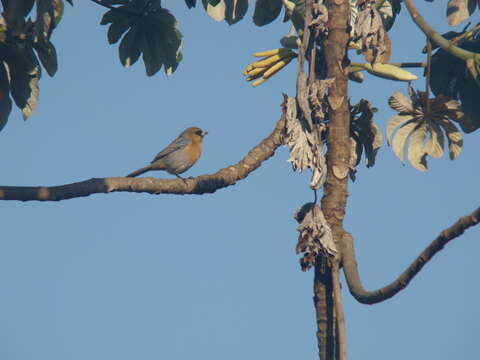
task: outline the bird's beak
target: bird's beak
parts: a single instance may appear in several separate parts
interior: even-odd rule
[[[208,134],[208,131],[203,131],[202,136],[203,137]]]

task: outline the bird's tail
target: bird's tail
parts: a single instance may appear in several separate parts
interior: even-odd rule
[[[148,165],[135,171],[127,175],[126,177],[135,177],[144,173],[152,169],[150,165]]]

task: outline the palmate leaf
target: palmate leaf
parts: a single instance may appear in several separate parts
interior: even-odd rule
[[[410,115],[396,115],[392,117],[387,126],[386,132],[387,136],[387,143],[390,145],[392,142],[392,135],[395,129],[396,128],[402,124],[413,119],[412,115],[408,114]]]
[[[105,13],[100,24],[111,24],[107,35],[109,43],[115,43],[122,39],[119,48],[119,57],[123,66],[128,67],[135,63],[142,54],[147,76],[151,76],[157,73],[163,66],[167,75],[173,74],[182,58],[181,52],[182,36],[178,28],[178,24],[175,18],[168,10],[161,8],[159,1],[147,2],[143,0],[134,0],[124,5],[120,6]]]
[[[10,98],[10,88],[9,81],[6,68],[4,63],[0,61],[0,129],[1,131],[6,124],[10,113],[12,108],[12,101]]]
[[[191,9],[191,8],[196,6],[196,0],[185,0],[185,2],[188,8]]]
[[[447,16],[448,22],[450,26],[456,26],[458,25],[470,17],[470,16],[475,10],[478,4],[478,0],[449,0],[447,7]]]
[[[418,170],[423,171],[427,171],[426,154],[424,148],[424,143],[426,136],[426,130],[424,126],[419,126],[413,131],[411,133],[409,137],[408,154],[408,159],[413,166]]]
[[[12,29],[16,29],[19,25],[24,23],[24,18],[29,14],[32,9],[34,4],[34,0],[2,0],[2,4],[4,9],[3,13],[7,22],[8,26]]]
[[[41,70],[37,59],[31,46],[26,43],[11,46],[8,50],[6,56],[10,77],[10,89],[12,97],[17,107],[21,109],[23,117],[25,120],[31,115],[35,108],[38,101],[39,90],[38,86],[38,82],[41,76]]]
[[[32,44],[43,66],[49,75],[50,76],[54,76],[57,70],[58,70],[58,66],[56,50],[53,44],[48,40],[43,40],[41,41],[35,42]]]
[[[212,17],[215,21],[222,21],[224,20],[230,25],[234,24],[241,20],[245,15],[248,9],[248,0],[202,0],[203,5],[208,15]]]
[[[400,160],[403,163],[404,146],[411,132],[415,129],[418,124],[415,122],[407,122],[406,124],[402,125],[395,135],[392,144],[392,148],[395,154]]]
[[[445,95],[454,99],[460,100],[463,114],[451,117],[458,122],[464,132],[469,133],[474,131],[480,127],[480,96],[480,88],[475,80],[467,69],[464,61],[448,53],[442,49],[438,49],[432,57],[431,76],[430,86],[435,95]],[[459,47],[475,52],[480,52],[480,42],[476,41],[464,41]]]
[[[259,26],[263,26],[268,24],[275,20],[279,15],[281,11],[282,7],[282,2],[278,0],[257,0],[255,4],[255,8],[253,17],[253,21],[255,25]]]
[[[429,155],[435,158],[439,158],[442,157],[444,149],[444,141],[445,143],[444,135],[441,129],[437,123],[433,122],[430,125],[430,137],[429,141],[425,144],[424,151]]]
[[[408,98],[402,93],[397,91],[398,92],[395,92],[389,97],[388,102],[389,106],[395,110],[400,113],[405,113],[412,112],[413,108],[412,101]]]
[[[354,166],[358,166],[363,152],[365,155],[366,168],[374,166],[378,150],[383,144],[383,137],[380,129],[373,120],[373,116],[377,109],[372,106],[367,100],[361,99],[358,103],[353,106],[350,106],[350,136],[355,144],[351,146],[351,158],[350,165],[352,170]],[[352,177],[352,172],[349,173]]]
[[[401,9],[400,0],[385,0],[382,4],[378,9],[381,16],[385,31],[389,31],[392,27],[395,21],[396,17],[400,12]]]
[[[448,121],[444,120],[439,122],[439,124],[446,133],[449,146],[449,155],[451,160],[455,159],[460,153],[462,149],[463,143],[463,137],[460,132],[455,125]]]
[[[36,17],[34,25],[35,29],[35,41],[44,41],[49,39],[51,35],[53,29],[57,26],[61,19],[63,15],[64,5],[62,0],[36,0]]]

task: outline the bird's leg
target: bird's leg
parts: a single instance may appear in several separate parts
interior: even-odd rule
[[[178,174],[174,173],[175,176],[180,179],[186,184],[187,184],[186,179],[182,177]]]

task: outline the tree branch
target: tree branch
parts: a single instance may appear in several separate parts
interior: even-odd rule
[[[421,15],[418,12],[412,0],[405,0],[405,4],[413,20],[418,27],[434,42],[440,47],[452,55],[465,60],[474,58],[475,59],[480,59],[480,55],[474,52],[468,51],[454,45],[454,43],[445,38],[439,34],[432,28],[428,25]]]
[[[480,208],[477,208],[475,211],[468,215],[460,218],[455,224],[444,230],[422,252],[398,278],[388,285],[380,289],[373,291],[368,291],[363,288],[358,271],[353,244],[353,238],[349,233],[345,233],[341,243],[343,264],[344,271],[349,289],[354,298],[361,303],[368,304],[372,304],[384,301],[392,297],[400,291],[407,287],[410,282],[420,271],[426,263],[450,241],[460,236],[464,231],[480,222]]]
[[[0,200],[12,200],[29,201],[33,200],[44,201],[57,201],[88,196],[97,193],[107,193],[119,191],[128,192],[144,192],[152,194],[198,194],[213,193],[220,189],[234,184],[239,180],[246,178],[249,174],[260,166],[262,162],[273,156],[275,151],[281,144],[285,122],[285,117],[283,112],[272,133],[257,145],[238,163],[224,168],[213,174],[202,175],[198,177],[185,179],[129,178],[123,177],[95,178],[80,182],[58,186],[48,187],[32,187],[0,186]]]
[[[339,360],[347,360],[347,355],[346,334],[344,314],[342,297],[341,295],[340,276],[338,260],[334,258],[332,266],[332,278],[334,298],[335,311],[337,327],[338,337],[338,356],[337,356]]]

